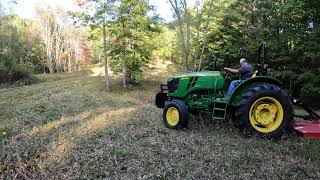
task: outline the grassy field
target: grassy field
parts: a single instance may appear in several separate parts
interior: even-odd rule
[[[149,80],[136,87],[130,87],[126,90],[122,90],[119,80],[113,79],[113,89],[110,93],[105,90],[103,77],[83,74],[45,75],[40,76],[43,82],[29,86],[0,89],[0,179],[14,178],[35,179],[63,179],[96,178],[119,179],[165,179],[180,178],[205,179],[209,178],[224,179],[249,179],[260,178],[300,179],[304,178],[313,179],[320,179],[320,142],[305,140],[294,135],[290,135],[286,139],[275,142],[267,140],[247,137],[231,126],[229,122],[212,123],[208,120],[202,121],[192,116],[189,128],[182,130],[169,130],[164,127],[162,120],[162,111],[153,105],[154,96],[158,89],[159,80],[168,74],[158,74],[155,69],[148,77]]]

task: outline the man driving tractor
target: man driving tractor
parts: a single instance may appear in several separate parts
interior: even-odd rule
[[[230,85],[226,95],[225,98],[225,100],[229,100],[230,97],[235,88],[244,80],[249,78],[253,75],[254,71],[254,67],[250,64],[247,62],[245,58],[241,58],[240,61],[240,68],[238,69],[229,68],[225,67],[224,70],[232,73],[236,74],[240,73],[240,79],[238,80],[233,80]]]

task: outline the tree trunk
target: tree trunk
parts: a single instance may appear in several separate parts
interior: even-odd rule
[[[60,43],[59,39],[60,39],[59,34],[58,30],[59,32],[58,25],[55,29],[55,37],[56,43],[55,52],[55,56],[56,72],[59,73],[60,73],[60,66],[59,57]]]
[[[208,18],[206,24],[205,34],[203,42],[202,50],[201,51],[200,60],[198,68],[198,71],[202,70],[201,69],[203,58],[204,51],[205,47],[208,34],[209,23],[211,15],[212,15],[213,1],[214,0],[211,0],[211,2],[208,14]]]
[[[67,72],[67,61],[68,60],[64,59],[63,68],[64,72]]]
[[[72,71],[71,57],[71,52],[69,52],[68,55],[68,72],[71,73]]]
[[[100,48],[98,48],[98,62],[100,65],[101,61],[101,55]]]
[[[47,60],[49,71],[50,73],[54,73],[54,71],[52,63],[52,59],[51,50],[49,49],[47,49]]]
[[[169,1],[177,16],[178,20],[179,28],[181,39],[181,46],[183,54],[184,67],[184,71],[188,71],[188,54],[186,45],[185,36],[183,30],[183,24],[182,19],[178,5],[178,4],[177,0],[169,0]],[[187,33],[188,35],[188,32]]]
[[[197,7],[197,26],[196,41],[195,45],[194,58],[194,67],[195,71],[197,69],[197,65],[199,46],[200,34],[201,24],[203,12],[203,7],[200,11],[200,14],[199,11],[199,4]]]
[[[104,56],[104,60],[105,72],[105,76],[106,86],[107,90],[110,90],[110,81],[108,69],[108,63],[107,50],[107,46],[106,31],[106,27],[105,20],[104,18],[103,31],[103,42]]]
[[[56,72],[58,73],[62,72],[62,65],[61,61],[60,56],[62,50],[61,37],[61,29],[58,24],[57,26],[56,24],[55,33],[54,31],[56,43],[55,56]]]
[[[122,69],[123,75],[122,81],[123,85],[123,88],[126,88],[127,86],[126,73],[126,69],[124,66]]]
[[[75,45],[75,58],[76,68],[76,72],[79,72],[81,70],[80,65],[80,61],[79,63],[80,59],[80,41],[79,36],[76,40]]]
[[[51,32],[51,28],[49,18],[46,23],[45,32],[45,42],[47,54],[47,62],[49,70],[50,73],[54,73],[54,71],[52,61],[52,45]]]
[[[186,63],[186,70],[188,70],[189,69],[188,64],[189,55],[190,51],[190,16],[187,5],[186,0],[184,0],[184,4],[186,17],[186,58],[187,56],[186,60],[185,65]]]

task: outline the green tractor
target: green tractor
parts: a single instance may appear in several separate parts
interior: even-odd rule
[[[213,120],[218,121],[224,120],[227,117],[232,117],[233,123],[239,128],[247,130],[249,133],[274,139],[282,137],[282,135],[291,129],[294,116],[291,99],[283,88],[283,83],[276,79],[267,75],[266,43],[262,43],[258,50],[259,68],[252,76],[239,84],[233,92],[232,95],[228,101],[224,100],[224,91],[226,81],[230,76],[227,72],[217,71],[206,71],[192,72],[178,75],[168,78],[166,85],[161,84],[161,90],[156,96],[155,104],[159,108],[163,108],[163,118],[165,126],[172,129],[180,129],[188,126],[189,112],[205,111],[210,112]]]

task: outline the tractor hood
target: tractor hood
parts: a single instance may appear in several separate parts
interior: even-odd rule
[[[198,72],[192,72],[180,74],[173,76],[168,78],[168,81],[170,81],[170,80],[178,78],[191,77],[200,76],[198,77],[203,76],[221,76],[221,72],[219,71],[202,71]]]
[[[201,71],[199,72],[190,72],[176,75],[172,77],[168,78],[167,85],[168,91],[168,95],[173,97],[182,98],[186,97],[189,94],[194,91],[205,90],[219,90],[223,88],[225,83],[224,79],[219,71]]]

